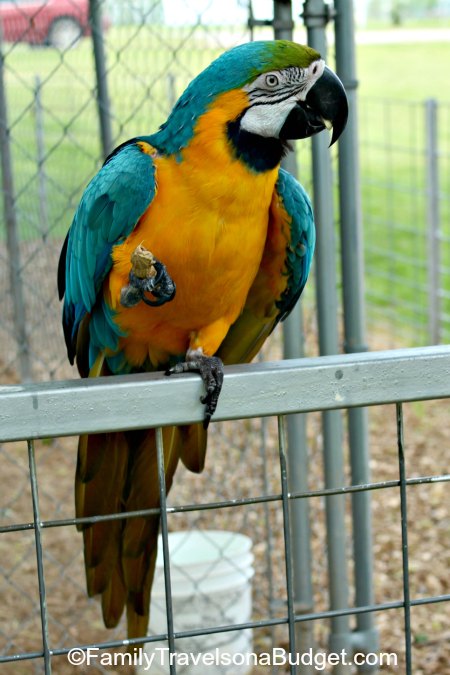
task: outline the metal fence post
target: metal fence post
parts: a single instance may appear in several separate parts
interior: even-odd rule
[[[349,117],[346,129],[339,142],[339,195],[345,347],[347,353],[366,351],[365,336],[363,256],[358,145],[356,92],[357,88],[354,36],[353,0],[336,0],[335,40],[337,74],[341,77],[346,89],[349,103]],[[373,581],[372,532],[370,494],[366,492],[352,494],[353,540],[355,591],[356,606],[368,606],[374,601]],[[363,407],[348,411],[348,427],[352,480],[353,484],[365,484],[370,482],[368,429],[368,413]],[[356,619],[358,628],[353,634],[355,649],[375,654],[378,650],[378,633],[375,627],[374,616],[370,614],[359,614]],[[373,671],[374,667],[365,666],[358,669],[359,672]]]
[[[99,0],[89,0],[89,18],[92,31],[92,40],[97,86],[96,91],[102,149],[104,159],[113,151],[113,137],[111,125],[111,111],[108,90],[107,74],[105,53],[103,35],[103,30],[100,4]]]
[[[311,558],[310,508],[308,500],[292,500],[289,505],[290,513],[292,548],[294,606],[296,614],[313,612],[313,602]],[[308,455],[306,431],[306,415],[291,415],[286,417],[287,425],[287,434],[288,476],[289,492],[305,492],[308,488]],[[304,357],[303,327],[301,303],[298,303],[283,326],[283,353],[285,359]],[[274,38],[292,40],[294,27],[291,0],[274,0]],[[313,622],[296,622],[295,629],[295,638],[296,648],[301,654],[314,646],[314,631]],[[283,161],[283,168],[297,177],[297,164],[295,152],[290,152]],[[299,664],[296,671],[301,675],[313,675],[314,665]]]
[[[35,132],[36,136],[38,184],[39,204],[40,230],[44,240],[48,234],[49,224],[48,218],[47,199],[46,178],[44,166],[45,157],[44,128],[42,101],[41,95],[42,87],[40,77],[36,75],[35,80],[34,100],[35,118],[36,127]]]
[[[320,134],[312,138],[314,193],[314,206],[318,232],[316,248],[316,286],[320,353],[324,356],[339,353],[339,343],[337,322],[338,308],[335,237],[334,233],[333,184],[327,134]],[[348,587],[345,528],[345,500],[336,495],[326,499],[328,558],[330,605],[331,609],[340,609],[348,607]],[[342,417],[340,411],[328,411],[323,413],[323,438],[326,488],[331,488],[345,485],[342,439]],[[303,15],[308,34],[308,44],[326,57],[325,27],[330,17],[328,5],[321,0],[305,0]],[[338,653],[343,650],[350,655],[352,651],[352,642],[348,615],[331,619],[330,651]],[[334,670],[339,675],[350,672],[350,667],[341,663]]]
[[[426,161],[426,185],[427,205],[426,209],[428,230],[427,240],[428,244],[428,307],[429,335],[431,344],[439,344],[441,331],[440,322],[440,241],[441,234],[440,227],[438,151],[438,102],[433,99],[427,99],[425,103],[425,133],[426,143],[425,147]]]
[[[24,302],[20,249],[15,204],[15,197],[12,160],[10,145],[10,133],[8,123],[8,115],[4,73],[4,61],[2,37],[0,28],[0,144],[4,214],[6,229],[6,239],[9,269],[10,289],[13,307],[15,339],[18,347],[19,364],[21,379],[27,381],[32,379],[32,374],[28,336],[26,326],[25,301]]]

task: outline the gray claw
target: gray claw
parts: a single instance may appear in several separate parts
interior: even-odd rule
[[[205,386],[206,394],[200,398],[201,402],[205,405],[205,415],[203,423],[203,427],[207,429],[212,416],[216,409],[224,378],[223,364],[220,358],[206,356],[199,354],[194,354],[191,356],[188,355],[185,362],[178,363],[170,369],[166,371],[166,375],[176,374],[184,372],[198,372],[200,375]]]

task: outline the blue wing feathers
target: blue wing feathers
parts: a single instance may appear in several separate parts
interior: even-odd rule
[[[152,158],[141,150],[135,141],[125,145],[110,157],[86,188],[70,228],[67,243],[63,250],[65,258],[65,278],[61,283],[65,297],[63,314],[66,338],[71,335],[71,341],[68,345],[69,357],[73,361],[77,330],[85,314],[92,312],[99,315],[92,323],[92,329],[99,341],[94,339],[94,343],[100,344],[100,336],[104,339],[103,345],[113,346],[112,330],[115,325],[111,318],[104,313],[109,311],[102,302],[97,302],[99,290],[112,265],[111,253],[113,246],[129,235],[153,199],[156,190],[155,169]],[[116,343],[118,335],[116,328]]]
[[[288,278],[288,285],[281,297],[276,303],[279,313],[278,321],[285,320],[300,296],[306,283],[310,269],[315,245],[315,229],[313,212],[310,200],[305,190],[293,176],[284,170],[280,169],[276,188],[285,210],[290,219],[290,243],[287,249],[286,263]]]

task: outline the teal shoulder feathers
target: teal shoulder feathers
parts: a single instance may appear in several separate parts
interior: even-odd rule
[[[103,166],[87,187],[76,212],[61,255],[58,272],[58,284],[60,299],[64,296],[63,323],[70,362],[74,361],[78,329],[85,315],[92,312],[90,327],[90,364],[95,360],[95,351],[105,346],[112,350],[116,348],[120,331],[112,320],[111,311],[106,305],[99,290],[112,265],[111,248],[130,234],[153,199],[156,189],[154,164],[151,156],[143,152],[137,142],[143,139],[136,138],[119,147],[105,162]],[[100,302],[99,311],[92,311]]]

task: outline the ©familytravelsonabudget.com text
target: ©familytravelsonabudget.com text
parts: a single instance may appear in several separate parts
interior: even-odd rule
[[[229,653],[216,649],[212,651],[200,653],[186,652],[170,652],[168,647],[157,647],[151,652],[145,651],[141,648],[132,653],[102,651],[96,646],[86,648],[73,648],[67,655],[69,663],[74,666],[89,666],[94,664],[108,667],[138,666],[145,671],[150,671],[151,666],[197,666],[201,665],[205,667],[230,666],[273,666],[294,665],[313,665],[317,671],[325,670],[326,666],[345,665],[364,666],[382,666],[396,668],[398,664],[397,654],[391,652],[369,653],[356,653],[349,655],[344,649],[338,653],[315,652],[312,648],[304,652],[292,654],[283,648],[275,648],[267,652]]]

